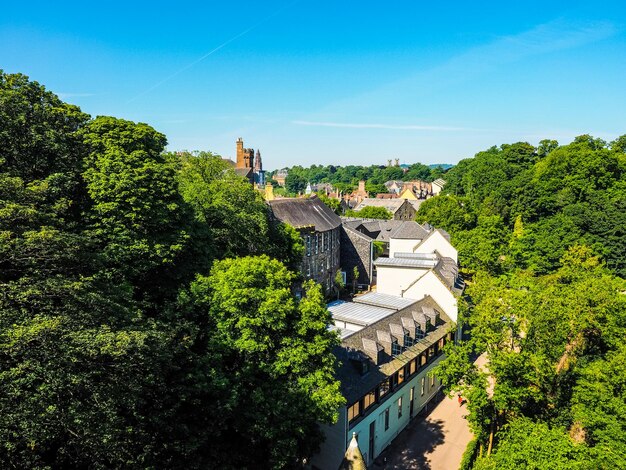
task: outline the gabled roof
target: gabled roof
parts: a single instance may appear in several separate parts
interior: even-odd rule
[[[390,220],[372,219],[348,218],[344,217],[342,220],[342,224],[347,227],[365,234],[367,236],[378,241],[388,242],[393,231],[405,225],[410,225],[414,224],[421,228],[424,232],[424,236],[417,239],[426,238],[431,229],[428,225],[421,226],[415,222],[411,221],[403,221],[391,219]]]
[[[390,233],[389,237],[395,239],[408,239],[423,240],[430,233],[426,230],[416,222],[410,221],[405,221],[397,227]]]
[[[287,198],[275,199],[268,202],[275,217],[281,221],[289,224],[296,228],[314,226],[316,232],[324,232],[341,226],[341,219],[329,208],[315,196],[307,198]]]
[[[383,207],[389,211],[393,214],[405,203],[405,199],[384,199],[370,198],[366,198],[354,209],[358,211],[366,207]]]

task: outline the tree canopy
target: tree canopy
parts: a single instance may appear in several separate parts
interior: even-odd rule
[[[623,215],[626,161],[621,137],[611,144],[584,134],[568,145],[560,146],[554,141],[543,141],[535,148],[525,143],[493,147],[461,162],[447,173],[444,194],[423,202],[416,218],[448,230],[459,251],[459,260],[468,283],[462,304],[464,321],[469,328],[470,340],[448,347],[446,357],[437,371],[448,391],[458,390],[468,398],[469,421],[484,451],[494,443],[494,452],[477,460],[474,468],[624,468],[624,441],[626,397],[623,393],[623,338],[626,333],[626,247]],[[472,362],[475,353],[487,353],[488,369],[478,369]]]
[[[148,125],[104,116],[93,119],[24,76],[0,73],[0,464],[4,468],[295,468],[320,444],[319,422],[332,422],[342,399],[333,374],[335,336],[328,331],[329,317],[318,285],[305,284],[305,297],[296,300],[291,288],[298,275],[292,270],[301,259],[304,246],[295,230],[270,218],[269,210],[256,191],[224,165],[222,159],[209,153],[166,153],[166,137]]]

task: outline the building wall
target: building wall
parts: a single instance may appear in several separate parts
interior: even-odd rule
[[[458,252],[451,244],[441,233],[440,231],[436,230],[418,246],[415,250],[416,253],[433,253],[436,251],[442,256],[451,258],[456,262],[458,262]]]
[[[409,253],[413,253],[415,248],[420,242],[422,240],[416,239],[400,239],[390,238],[389,245],[389,257],[391,258],[395,257],[395,253],[400,252]]]
[[[432,191],[433,195],[438,195],[441,191],[443,188],[444,187],[435,182],[433,182],[432,185]]]
[[[303,256],[301,271],[306,279],[312,279],[319,283],[329,292],[332,288],[335,275],[340,265],[340,233],[341,227],[323,232],[309,232],[301,233],[305,246],[305,252]]]
[[[383,266],[378,266],[378,278],[377,292],[387,294],[418,300],[430,295],[435,301],[454,322],[457,322],[458,314],[458,305],[456,297],[454,295],[435,273],[430,270],[424,270],[416,268],[406,268]]]
[[[330,442],[331,435],[335,438],[340,430],[345,428],[347,419],[344,407],[340,420],[333,428],[321,450],[324,460],[330,464],[338,463],[334,465],[322,466],[317,464],[321,457],[316,456],[312,462],[321,469],[331,469],[338,468],[354,431],[357,435],[360,450],[368,466],[373,461],[410,422],[410,400],[411,388],[414,388],[413,419],[417,416],[434,397],[441,388],[441,382],[435,377],[433,385],[428,374],[442,359],[443,355],[438,357],[411,379],[407,381],[384,401],[377,406],[364,418],[346,432],[343,437],[343,449],[335,448]],[[370,440],[370,425],[374,421],[374,456],[370,454],[369,444]],[[389,428],[385,430],[385,412],[389,408]],[[398,400],[402,396],[402,416],[398,417]],[[421,393],[422,381],[424,381],[424,394]]]
[[[403,290],[406,289],[418,279],[426,274],[429,270],[416,268],[406,268],[386,266],[377,266],[377,292],[387,294],[398,296],[402,296]]]
[[[427,295],[431,296],[450,318],[450,319],[456,323],[458,319],[458,306],[457,299],[453,294],[434,272],[428,270],[427,274],[420,278],[419,281],[410,287],[403,293],[403,297],[419,300]]]
[[[342,461],[349,442],[345,440],[348,434],[347,427],[347,409],[344,407],[339,410],[338,422],[334,425],[319,425],[325,436],[325,441],[321,446],[320,451],[311,458],[311,467],[314,469],[326,470],[324,469],[338,469]],[[350,432],[350,439],[352,435]]]
[[[373,267],[371,259],[372,241],[367,239],[362,235],[346,229],[342,226],[340,233],[341,240],[340,253],[340,263],[342,270],[346,271],[347,281],[350,285],[353,279],[353,269],[356,265],[359,271],[359,278],[357,282],[360,284],[372,284]]]
[[[395,211],[393,215],[393,219],[398,220],[414,220],[416,213],[415,209],[413,207],[409,202],[405,200],[403,204]]]

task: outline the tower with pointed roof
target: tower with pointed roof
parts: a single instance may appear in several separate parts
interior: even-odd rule
[[[357,439],[356,438],[356,433],[353,434],[351,441],[345,453],[344,458],[338,470],[367,470],[367,468],[361,452],[359,448]]]

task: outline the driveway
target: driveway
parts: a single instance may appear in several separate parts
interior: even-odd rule
[[[452,398],[443,397],[438,404],[431,403],[432,408],[426,416],[418,416],[401,432],[387,449],[383,451],[370,468],[374,469],[397,470],[411,469],[428,470],[454,470],[458,468],[467,445],[473,437],[465,417],[468,413],[465,403],[460,408],[456,396]],[[485,367],[486,358],[483,354],[475,363],[480,367]]]

